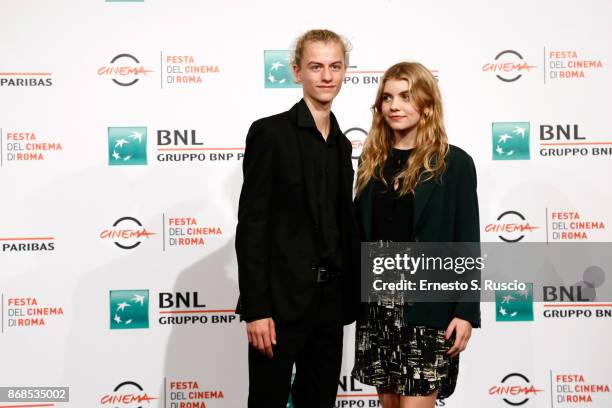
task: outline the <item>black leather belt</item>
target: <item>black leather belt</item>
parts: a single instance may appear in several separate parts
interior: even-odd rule
[[[313,265],[312,268],[315,274],[315,278],[317,283],[324,283],[338,278],[342,275],[342,271],[336,268],[331,268],[327,266],[323,265]]]

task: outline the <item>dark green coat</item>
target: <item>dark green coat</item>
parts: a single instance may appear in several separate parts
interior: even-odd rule
[[[451,144],[446,159],[446,170],[439,181],[431,179],[416,186],[414,198],[413,231],[412,241],[419,242],[480,242],[478,201],[476,188],[477,182],[475,167],[472,159],[465,151]],[[416,303],[406,307],[405,317],[408,324],[445,328],[455,316],[471,322],[474,327],[480,327],[480,312],[479,303]],[[372,221],[372,180],[355,200],[355,208],[361,233],[361,240],[367,242],[371,241]]]

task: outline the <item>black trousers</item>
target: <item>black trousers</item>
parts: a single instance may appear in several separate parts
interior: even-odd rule
[[[273,347],[273,358],[268,358],[249,344],[249,389],[248,408],[286,408],[290,392],[294,408],[332,408],[335,402],[341,366],[343,337],[341,284],[338,280],[318,284],[317,293],[307,313],[295,321],[288,324],[276,324],[277,345]],[[294,362],[296,370],[292,385],[292,374]]]

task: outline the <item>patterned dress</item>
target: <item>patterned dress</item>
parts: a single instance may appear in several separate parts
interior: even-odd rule
[[[439,400],[451,395],[455,389],[459,365],[459,357],[449,357],[445,354],[452,346],[455,337],[445,340],[444,335],[445,330],[431,327],[409,325],[404,322],[404,301],[401,295],[397,296],[382,294],[375,301],[367,305],[367,311],[363,319],[356,324],[355,363],[352,375],[362,383],[374,386],[381,392],[395,393],[406,396],[425,396],[437,391]],[[413,198],[411,194],[399,197],[394,188],[394,178],[407,161],[411,151],[392,149],[383,172],[386,184],[376,179],[372,201],[372,230],[373,240],[407,242],[411,240],[413,215]]]

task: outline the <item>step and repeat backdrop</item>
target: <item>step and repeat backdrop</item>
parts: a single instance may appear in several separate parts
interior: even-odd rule
[[[450,142],[469,152],[477,166],[482,240],[489,242],[611,242],[612,167],[611,74],[612,3],[600,1],[487,2],[321,1],[299,2],[204,1],[4,0],[0,5],[0,287],[1,302],[0,387],[0,407],[96,407],[231,408],[247,406],[247,344],[245,328],[234,313],[238,290],[234,240],[245,136],[251,121],[288,109],[301,98],[301,88],[292,81],[289,60],[294,39],[310,28],[330,28],[351,41],[350,67],[333,109],[351,143],[355,166],[371,120],[370,108],[383,70],[400,60],[420,61],[434,73],[442,90]],[[579,304],[569,293],[563,304],[534,301],[532,294],[521,293],[482,304],[483,323],[462,355],[458,385],[453,396],[437,405],[449,407],[612,407],[611,374],[612,303]],[[375,390],[352,379],[354,327],[346,327],[343,366],[336,407],[378,407]],[[39,388],[29,393],[14,387]]]

